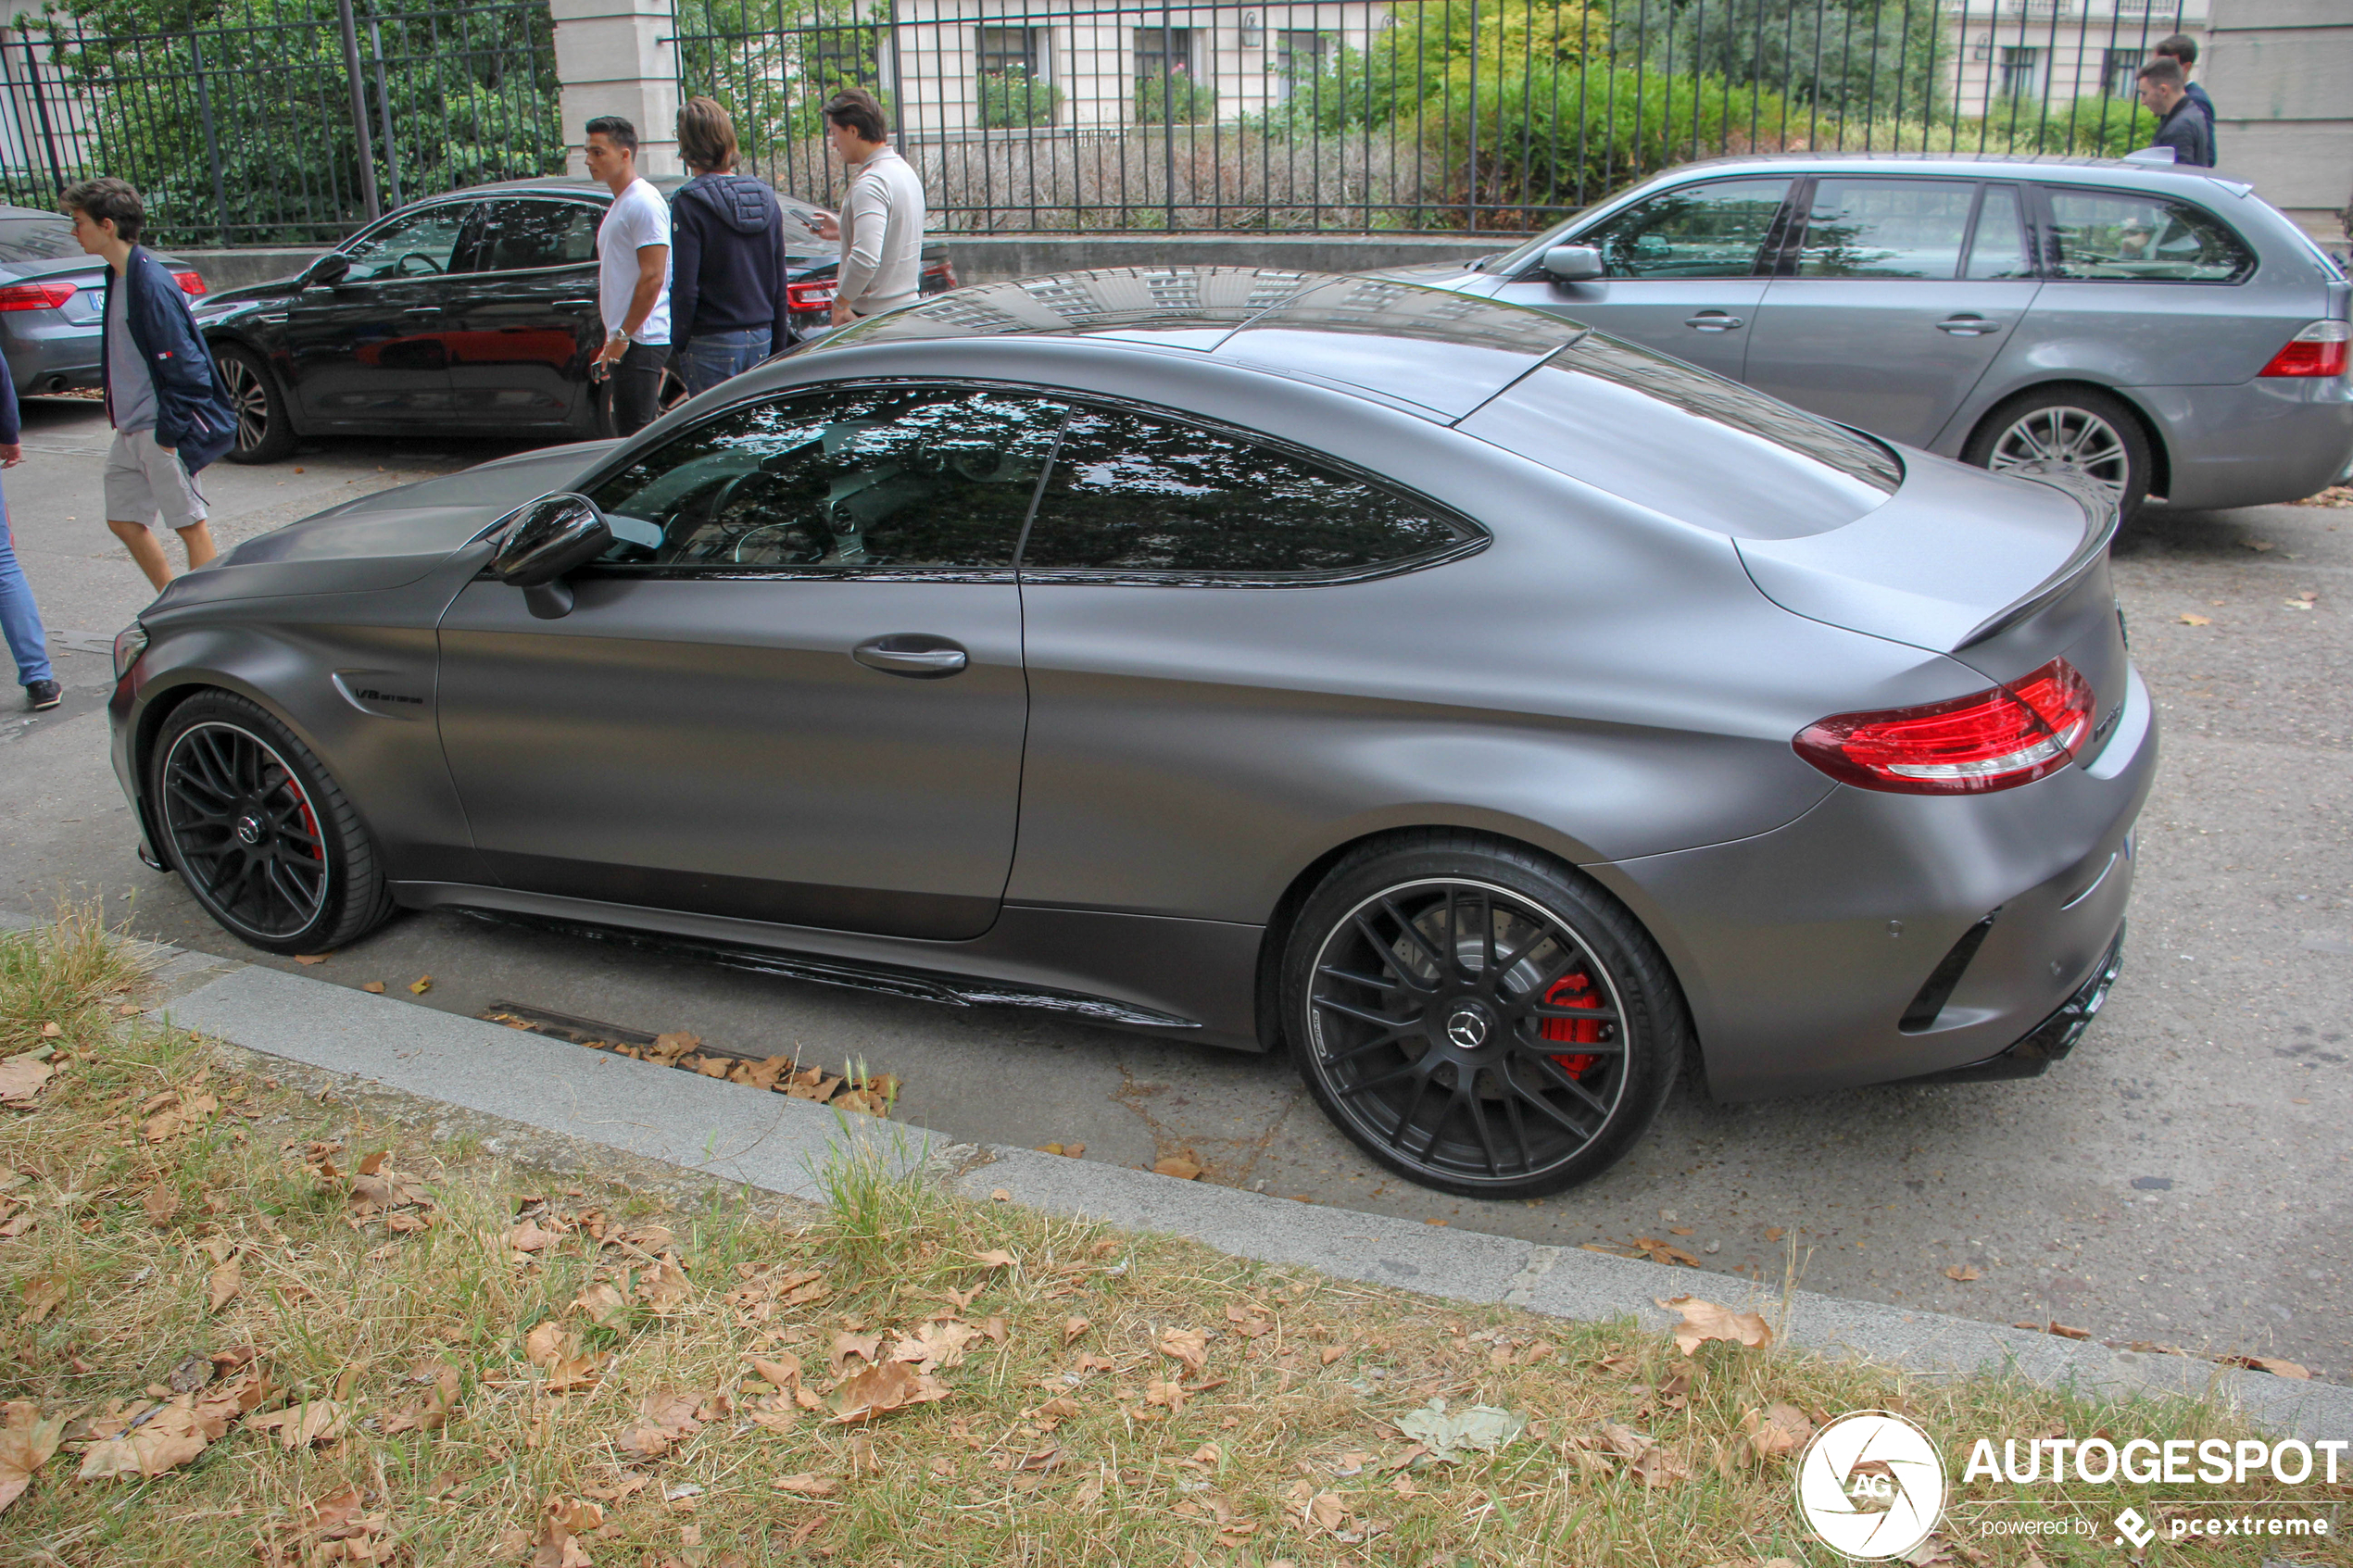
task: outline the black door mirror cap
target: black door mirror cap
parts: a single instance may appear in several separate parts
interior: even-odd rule
[[[558,492],[538,498],[519,508],[503,522],[504,536],[491,565],[491,574],[510,585],[529,590],[551,583],[603,554],[613,544],[612,533],[594,503],[582,495]]]
[[[1568,282],[1597,281],[1604,276],[1604,269],[1599,251],[1591,245],[1561,245],[1550,247],[1542,256],[1541,270],[1555,282]]]
[[[330,251],[314,259],[300,279],[303,287],[330,286],[340,282],[351,269],[351,258],[341,251]]]

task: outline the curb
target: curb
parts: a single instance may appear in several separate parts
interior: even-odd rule
[[[170,998],[149,1015],[233,1044],[782,1195],[821,1200],[818,1174],[832,1151],[853,1142],[899,1171],[929,1164],[959,1196],[986,1202],[1000,1191],[1024,1205],[1132,1229],[1178,1234],[1231,1254],[1466,1302],[1510,1305],[1559,1318],[1593,1321],[1629,1315],[1656,1331],[1677,1319],[1655,1302],[1700,1289],[1733,1307],[1779,1313],[1780,1297],[1745,1279],[1290,1200],[1008,1147],[936,1141],[919,1129],[829,1111],[819,1106],[263,968],[157,946],[158,976]],[[1993,1370],[2093,1394],[2211,1399],[2280,1436],[2353,1439],[2353,1387],[2241,1371],[2186,1357],[2113,1351],[2104,1346],[1939,1314],[1797,1291],[1790,1296],[1785,1341],[1827,1355],[1857,1357],[1930,1376]]]

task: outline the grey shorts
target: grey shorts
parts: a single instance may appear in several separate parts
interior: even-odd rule
[[[206,521],[208,511],[204,498],[175,452],[167,453],[157,445],[153,430],[117,432],[107,457],[104,477],[106,514],[108,521],[139,523],[153,529],[185,529]]]

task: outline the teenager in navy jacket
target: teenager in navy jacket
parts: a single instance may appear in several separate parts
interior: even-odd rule
[[[82,249],[109,262],[102,339],[102,363],[107,411],[117,432],[106,462],[104,485],[107,523],[158,591],[173,577],[157,533],[167,526],[180,536],[190,571],[208,564],[217,555],[195,475],[234,445],[235,415],[186,300],[172,275],[138,243],[145,205],[128,182],[102,176],[73,185],[61,197]]]

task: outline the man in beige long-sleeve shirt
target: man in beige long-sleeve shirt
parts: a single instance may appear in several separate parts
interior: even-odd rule
[[[913,169],[887,144],[888,129],[878,103],[863,90],[845,87],[824,107],[830,142],[849,170],[849,185],[841,215],[824,224],[824,237],[839,239],[841,245],[837,291],[830,319],[835,326],[914,302],[919,296],[926,201],[921,182]]]

